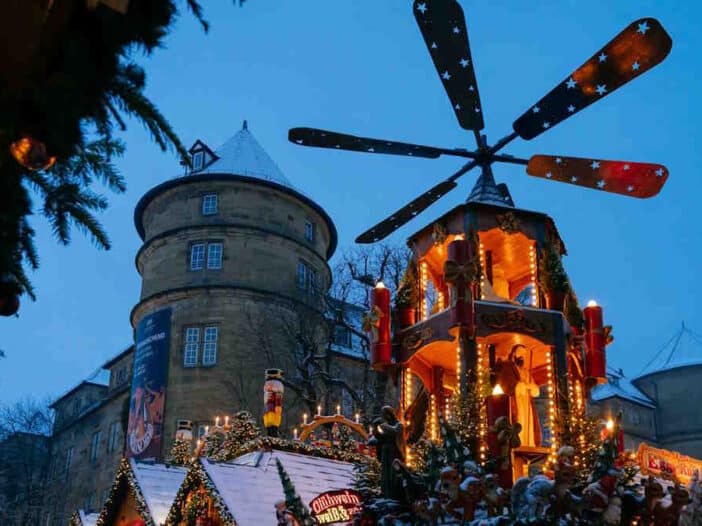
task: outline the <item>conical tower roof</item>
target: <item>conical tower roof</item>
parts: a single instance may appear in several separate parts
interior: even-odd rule
[[[476,182],[467,200],[468,203],[479,203],[495,205],[505,207],[515,207],[505,184],[497,185],[491,172],[484,169]]]
[[[213,173],[238,175],[256,178],[276,183],[289,188],[297,190],[291,183],[272,159],[259,143],[248,128],[247,121],[244,121],[242,129],[238,132],[215,151],[217,159],[200,170],[191,172],[194,174],[202,174]]]
[[[695,365],[702,365],[702,337],[691,330],[683,322],[680,329],[675,333],[653,357],[644,368],[637,378],[660,372],[680,367]]]

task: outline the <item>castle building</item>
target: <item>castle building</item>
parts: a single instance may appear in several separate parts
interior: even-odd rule
[[[702,338],[683,324],[652,358],[638,375],[632,379],[625,378],[623,370],[608,370],[608,383],[595,388],[592,393],[593,404],[601,409],[605,416],[613,416],[622,411],[625,443],[627,449],[636,450],[642,442],[693,457],[702,459],[702,415],[698,409],[697,401],[702,399]]]
[[[336,249],[337,235],[333,222],[322,207],[294,187],[252,135],[245,120],[242,129],[215,151],[199,140],[191,147],[192,170],[184,176],[166,181],[147,192],[137,204],[133,219],[143,244],[136,256],[136,266],[142,278],[141,298],[131,312],[131,322],[136,331],[136,362],[127,441],[127,454],[139,457],[160,457],[167,451],[179,420],[193,421],[197,430],[211,424],[215,416],[246,408],[257,413],[261,408],[263,371],[271,366],[293,371],[295,341],[289,333],[299,316],[322,311],[332,277],[328,262]]]

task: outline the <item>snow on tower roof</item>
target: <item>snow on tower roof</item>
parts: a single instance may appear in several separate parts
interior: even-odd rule
[[[292,189],[296,189],[285,176],[277,165],[255,138],[248,128],[247,120],[243,122],[242,129],[238,132],[215,151],[217,158],[214,162],[203,167],[203,169],[197,171],[193,170],[192,174],[223,173],[252,177],[276,183]]]
[[[616,397],[650,408],[655,408],[654,402],[641,391],[632,384],[630,380],[625,377],[622,369],[616,370],[609,368],[607,373],[608,383],[595,386],[591,392],[591,399],[596,402]]]
[[[187,468],[175,466],[166,466],[165,464],[140,462],[130,459],[130,464],[143,497],[147,505],[155,524],[160,524],[164,523],[178,491],[187,473]]]
[[[643,369],[637,378],[664,371],[680,367],[695,365],[702,365],[702,337],[691,330],[683,322],[680,329],[675,333],[653,357]]]
[[[228,462],[213,462],[203,458],[201,461],[207,475],[215,486],[225,504],[239,526],[257,526],[271,521],[262,521],[262,517],[275,517],[275,503],[285,498],[275,461],[276,457],[280,460],[305,505],[318,495],[327,491],[338,489],[352,489],[354,479],[353,464],[346,462],[274,450],[266,452],[251,452]]]

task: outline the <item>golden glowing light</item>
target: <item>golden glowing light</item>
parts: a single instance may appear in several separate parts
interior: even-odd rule
[[[587,307],[597,307],[598,305],[596,301],[594,300],[589,300],[587,304]]]
[[[375,286],[375,288],[380,289],[384,289],[385,287],[384,283],[382,281],[378,281]]]
[[[608,418],[606,422],[606,427],[607,431],[611,433],[614,429],[614,422],[612,418]]]
[[[502,388],[498,382],[494,387],[492,391],[492,395],[494,396],[499,395],[503,395],[505,394]]]

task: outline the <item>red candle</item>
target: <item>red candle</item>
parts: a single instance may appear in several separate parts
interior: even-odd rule
[[[605,348],[606,342],[605,333],[603,325],[603,313],[602,308],[593,301],[590,301],[584,310],[586,339],[586,375],[594,379],[599,383],[606,383],[606,359]]]
[[[374,327],[377,329],[377,334],[373,334],[371,345],[371,364],[374,369],[382,369],[392,361],[392,349],[390,323],[390,291],[386,288],[382,282],[378,283],[371,293],[371,307],[373,311],[373,315],[378,317]]]
[[[464,240],[456,239],[449,244],[447,259],[444,265],[444,281],[448,284],[449,300],[448,304],[451,314],[451,327],[460,326],[467,330],[468,334],[472,334],[475,328],[474,299],[474,286],[478,276],[473,274],[472,260],[474,256],[471,244]]]

